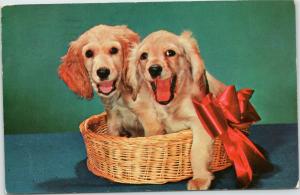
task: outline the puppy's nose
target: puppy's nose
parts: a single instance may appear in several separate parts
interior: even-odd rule
[[[101,80],[107,79],[110,73],[110,70],[107,68],[100,68],[97,70],[97,74]]]
[[[161,75],[162,69],[163,68],[159,65],[155,64],[153,65],[151,65],[148,70],[150,74],[153,79]]]

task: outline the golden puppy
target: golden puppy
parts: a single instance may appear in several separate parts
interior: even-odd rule
[[[73,92],[82,97],[88,99],[92,98],[94,89],[101,98],[108,116],[108,127],[110,135],[119,135],[124,133],[133,136],[143,136],[143,128],[135,114],[134,114],[129,110],[124,101],[122,95],[125,94],[123,84],[122,75],[123,68],[127,66],[127,57],[132,46],[139,42],[139,35],[129,29],[125,26],[114,26],[100,25],[92,28],[84,33],[76,40],[71,43],[67,53],[62,59],[62,63],[59,67],[58,73],[60,77]]]
[[[148,103],[154,104],[156,115],[161,121],[165,130],[170,133],[190,128],[193,134],[193,142],[191,150],[191,160],[193,172],[193,179],[188,182],[188,189],[193,190],[202,189],[208,189],[211,183],[213,176],[208,167],[211,157],[212,138],[206,132],[197,116],[192,102],[192,98],[201,99],[207,90],[204,86],[210,86],[209,90],[215,95],[224,89],[225,85],[215,79],[208,72],[205,76],[205,67],[198,48],[196,41],[191,37],[191,33],[185,32],[178,36],[169,32],[163,31],[159,31],[153,33],[148,36],[137,46],[133,50],[131,54],[129,65],[126,78],[127,85],[131,86],[134,94],[138,97],[144,93],[144,97],[148,99]],[[148,133],[146,128],[144,134],[155,134],[155,132]]]

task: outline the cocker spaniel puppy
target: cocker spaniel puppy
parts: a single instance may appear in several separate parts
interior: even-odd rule
[[[130,50],[133,45],[139,42],[139,35],[125,26],[116,26],[98,25],[85,32],[76,40],[70,43],[70,46],[66,55],[62,57],[62,61],[58,71],[59,76],[73,92],[83,98],[90,99],[93,97],[93,88],[100,97],[104,105],[107,115],[108,128],[111,135],[118,135],[123,134],[134,137],[139,136],[143,136],[144,132],[142,126],[137,117],[127,106],[123,99],[122,95],[127,93],[124,89],[122,77],[124,67],[127,67],[127,58]]]
[[[193,174],[193,179],[188,182],[188,189],[193,190],[199,190],[208,189],[213,179],[213,175],[209,170],[209,163],[211,159],[211,150],[213,141],[202,125],[194,109],[192,98],[201,99],[205,94],[207,90],[206,86],[209,86],[210,93],[217,94],[223,90],[225,85],[211,76],[209,73],[205,73],[205,66],[200,54],[196,41],[192,36],[190,32],[184,32],[179,36],[169,32],[163,31],[159,31],[153,33],[148,36],[137,46],[133,49],[126,75],[126,82],[137,96],[144,94],[155,108],[155,113],[163,125],[163,129],[170,133],[190,128],[193,134],[193,141],[191,151],[191,159]],[[154,134],[155,132],[149,133],[145,128],[145,134]]]

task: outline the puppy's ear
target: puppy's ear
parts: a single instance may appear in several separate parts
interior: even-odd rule
[[[139,60],[139,56],[137,56],[138,52],[138,45],[136,44],[131,50],[128,60],[128,65],[124,70],[124,83],[127,88],[131,90],[132,94],[132,99],[135,101],[141,85],[139,82],[141,82],[141,80],[139,74],[139,70],[138,66]]]
[[[216,96],[223,92],[225,90],[226,86],[225,84],[213,77],[210,73],[206,71],[206,76],[208,83],[210,92]]]
[[[194,81],[198,82],[202,77],[201,77],[204,73],[205,69],[205,65],[200,53],[200,51],[198,47],[197,42],[192,36],[192,32],[186,31],[181,34],[180,39],[184,49],[187,59],[191,65],[192,76]],[[215,95],[217,95],[223,91],[225,90],[226,85],[220,81],[214,78],[211,74],[206,71],[206,75],[210,92]]]
[[[121,43],[123,50],[123,62],[124,60],[123,67],[127,68],[126,67],[128,66],[128,60],[129,54],[134,46],[139,43],[140,39],[139,35],[127,27],[126,25],[121,25],[123,26],[117,26],[115,27],[119,29],[118,35],[117,35]]]
[[[129,54],[134,46],[140,42],[140,36],[136,33],[129,29],[127,26],[123,25],[124,26],[118,26],[121,30],[121,32],[119,36],[121,44],[122,44],[123,52],[123,69],[126,69],[128,65],[128,60]]]
[[[84,61],[83,57],[81,53],[81,45],[79,41],[73,41],[75,42],[71,42],[70,46],[66,55],[62,57],[62,62],[59,67],[58,70],[58,74],[59,76],[73,92],[81,97],[88,99],[91,99],[93,96],[93,91],[88,75],[88,73],[84,65]]]
[[[140,39],[139,35],[131,30],[126,26],[122,25],[124,26],[119,26],[122,32],[121,38],[121,42],[123,50],[123,57],[124,63],[123,61],[122,79],[126,88],[129,89],[132,93],[132,99],[136,101],[137,94],[139,90],[139,86],[138,81],[139,81],[138,72],[137,66],[138,60],[136,60],[137,46],[140,40]]]
[[[125,40],[129,43],[130,46],[131,44],[134,45],[138,43],[139,43],[140,40],[140,36],[136,33],[130,29],[125,25],[123,25],[119,27],[122,29],[122,35]]]
[[[180,36],[180,39],[179,39],[182,45],[187,59],[191,66],[192,77],[194,81],[198,82],[204,72],[205,68],[205,66],[202,58],[200,54],[200,51],[198,47],[197,42],[192,36],[192,33],[188,31],[184,31]]]

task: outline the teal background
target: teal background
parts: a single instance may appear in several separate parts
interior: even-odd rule
[[[86,30],[98,24],[126,24],[143,37],[152,32],[161,29],[179,33],[186,29],[191,30],[198,41],[208,70],[219,79],[228,84],[235,84],[237,88],[248,87],[256,89],[252,102],[261,116],[263,124],[276,123],[297,123],[296,80],[295,11],[294,2],[254,2],[199,2],[149,3],[82,4],[66,5],[42,5],[8,6],[2,9],[3,72],[4,106],[4,125],[6,134],[19,133],[44,132],[77,131],[79,123],[90,115],[102,112],[103,108],[99,99],[95,97],[92,101],[85,101],[75,96],[57,76],[57,70],[60,60],[67,50],[69,42],[75,39]]]

